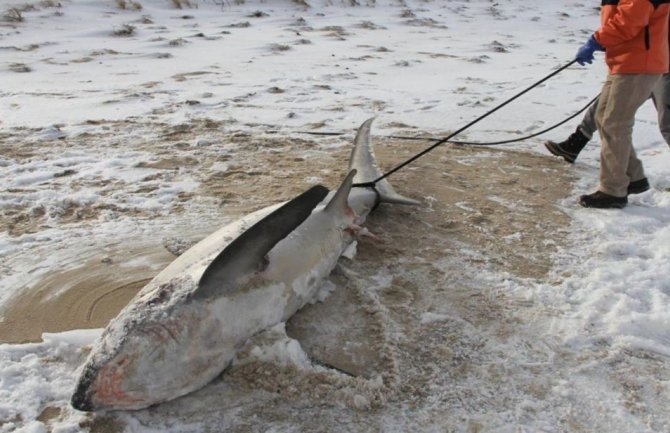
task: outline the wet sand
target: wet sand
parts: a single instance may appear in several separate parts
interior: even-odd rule
[[[103,328],[155,274],[155,268],[147,264],[127,265],[141,257],[146,263],[167,264],[173,256],[159,246],[152,249],[136,249],[131,252],[120,250],[111,253],[106,251],[103,256],[87,258],[84,263],[75,263],[73,268],[56,270],[11,301],[2,310],[4,320],[0,326],[0,341],[7,343],[19,343],[40,341],[43,332],[59,332],[76,329]]]

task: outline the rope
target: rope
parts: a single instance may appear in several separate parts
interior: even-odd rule
[[[370,187],[413,162],[443,144],[450,141],[454,137],[458,135],[475,124],[499,110],[520,97],[531,90],[545,82],[577,62],[575,59],[549,74],[543,78],[499,105],[444,138],[439,140],[434,144],[408,159],[374,180],[369,182],[353,184],[353,187]]]
[[[570,116],[558,123],[549,127],[529,135],[518,138],[494,142],[477,142],[455,141],[451,141],[452,143],[461,145],[484,146],[489,146],[513,143],[536,137],[559,127],[576,117],[588,109],[592,104],[596,102],[600,95],[597,95],[582,108]]]
[[[449,140],[449,143],[461,145],[484,146],[489,146],[507,144],[518,142],[533,138],[551,131],[563,125],[581,114],[598,99],[599,95],[597,95],[582,108],[573,114],[559,122],[539,131],[529,135],[507,140],[492,142],[473,142],[453,140]],[[438,138],[411,136],[389,135],[377,136],[380,138],[414,141],[428,141],[437,142],[442,140]],[[342,136],[348,134],[341,132],[328,132],[306,131],[296,131],[293,133],[320,136]],[[279,133],[279,131],[267,131],[267,133]]]

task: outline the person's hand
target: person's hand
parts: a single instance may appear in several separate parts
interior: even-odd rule
[[[594,59],[594,55],[593,55],[595,51],[606,51],[598,42],[593,35],[592,35],[585,44],[580,47],[577,53],[576,58],[577,62],[584,67],[585,63],[591,64]]]

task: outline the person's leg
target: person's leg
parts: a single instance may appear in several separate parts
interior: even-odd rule
[[[657,110],[658,116],[658,123],[660,132],[668,145],[670,146],[670,74],[664,74],[655,87],[652,93],[652,98]]]
[[[593,136],[597,129],[596,119],[596,115],[598,104],[598,98],[587,110],[578,128],[581,133],[590,140]]]
[[[604,195],[614,199],[618,198],[623,200],[612,200],[612,205],[621,202],[625,205],[628,186],[631,180],[638,180],[644,178],[644,173],[641,161],[637,157],[632,145],[632,134],[635,114],[638,109],[650,95],[655,85],[662,76],[654,74],[619,74],[609,75],[601,93],[600,101],[596,116],[596,124],[602,141],[599,199]],[[586,206],[590,204],[606,204],[606,200],[590,201],[589,196],[582,196],[580,203]],[[606,206],[610,207],[623,207],[621,206]]]
[[[637,159],[634,148],[631,147],[633,164],[627,168],[627,174],[629,177],[629,183],[627,189],[627,195],[643,193],[651,188],[644,174],[643,170],[635,162]],[[660,88],[659,84],[657,84],[652,92],[651,97],[655,104],[657,100],[654,96],[654,92],[658,92]],[[608,87],[608,98],[610,95]]]
[[[622,208],[626,206],[627,202],[627,197],[615,197],[604,193],[599,190],[594,193],[580,196],[579,202],[583,207],[606,208]],[[602,139],[603,133],[601,128],[602,126],[601,121],[605,118],[607,110],[611,105],[610,99],[613,75],[608,75],[607,79],[603,85],[599,98],[599,102],[596,114],[596,120],[597,128]],[[601,146],[604,146],[604,142]]]
[[[564,142],[555,142],[550,140],[545,142],[545,146],[549,152],[556,156],[562,157],[566,161],[573,164],[579,154],[592,137],[596,129],[595,115],[598,103],[597,99],[587,110],[580,124],[572,134]]]

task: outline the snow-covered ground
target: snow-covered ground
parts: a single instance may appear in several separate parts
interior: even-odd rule
[[[594,2],[466,1],[190,1],[192,8],[176,9],[172,1],[138,0],[142,10],[118,8],[116,1],[63,0],[50,2],[0,1],[0,336],[8,342],[35,340],[41,332],[100,326],[123,305],[111,303],[105,317],[98,309],[110,295],[135,290],[171,259],[162,246],[171,237],[196,240],[246,212],[291,197],[316,182],[334,186],[342,177],[353,130],[368,117],[376,116],[373,141],[384,145],[379,156],[386,168],[424,146],[416,142],[385,143],[381,136],[394,134],[445,136],[568,61],[600,22]],[[369,225],[387,242],[361,246],[355,262],[345,261],[333,277],[331,301],[362,322],[371,319],[351,306],[359,302],[375,317],[365,336],[382,354],[376,378],[349,378],[310,361],[283,324],[249,344],[232,369],[200,392],[145,411],[91,415],[77,412],[67,406],[79,367],[98,330],[45,333],[42,342],[0,345],[0,432],[143,431],[618,432],[670,432],[670,150],[659,133],[651,103],[639,111],[633,138],[653,188],[619,211],[585,210],[576,204],[577,195],[597,188],[599,146],[595,138],[572,167],[547,155],[540,138],[505,147],[516,152],[444,148],[390,179],[400,189],[424,200],[426,209],[381,209]],[[607,72],[601,57],[592,66],[570,68],[505,109],[471,128],[460,139],[492,141],[531,133],[567,117],[596,95]],[[566,191],[547,207],[530,200],[557,183]],[[574,120],[545,138],[563,139],[577,126]],[[346,132],[346,137],[307,136],[299,131]],[[312,315],[335,328],[339,323],[323,313]],[[459,195],[453,206],[443,207],[448,195]]]

